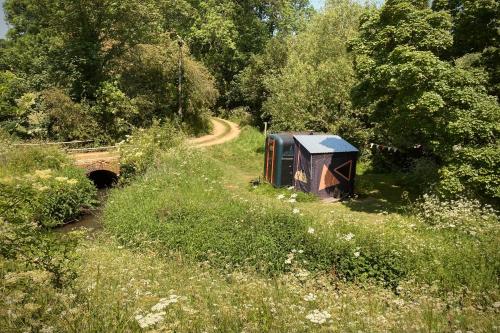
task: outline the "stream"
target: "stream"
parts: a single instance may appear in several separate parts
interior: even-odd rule
[[[102,221],[101,220],[102,210],[107,199],[109,188],[101,188],[103,189],[98,189],[97,194],[98,204],[95,208],[91,209],[85,209],[82,213],[76,220],[72,221],[60,226],[55,229],[58,233],[59,232],[65,233],[77,230],[84,229],[88,230],[91,234],[99,231],[103,229]]]

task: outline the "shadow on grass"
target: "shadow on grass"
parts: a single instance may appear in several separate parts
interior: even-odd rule
[[[370,213],[384,213],[382,212],[392,213],[401,212],[406,203],[402,200],[402,194],[405,190],[398,184],[400,183],[401,175],[396,173],[386,174],[364,173],[356,176],[356,188],[357,198],[342,203],[351,210]]]

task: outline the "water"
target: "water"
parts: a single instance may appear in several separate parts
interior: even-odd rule
[[[61,226],[56,228],[56,231],[64,233],[70,232],[72,231],[85,229],[89,231],[89,233],[94,233],[99,231],[103,229],[103,226],[101,218],[102,214],[102,209],[107,198],[108,189],[99,189],[97,195],[99,203],[97,207],[93,209],[88,209],[82,212],[81,216],[76,220],[65,224]]]

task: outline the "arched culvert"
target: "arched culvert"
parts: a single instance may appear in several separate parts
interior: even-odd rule
[[[111,171],[105,170],[97,170],[91,172],[87,175],[89,179],[93,181],[94,185],[99,189],[112,187],[113,186],[117,183],[118,179],[118,175]]]

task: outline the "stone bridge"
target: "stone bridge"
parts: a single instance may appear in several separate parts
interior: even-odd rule
[[[88,177],[93,180],[97,187],[108,187],[114,184],[120,175],[120,156],[115,147],[103,147],[99,148],[75,149],[67,150],[75,161],[75,165],[85,170]]]

